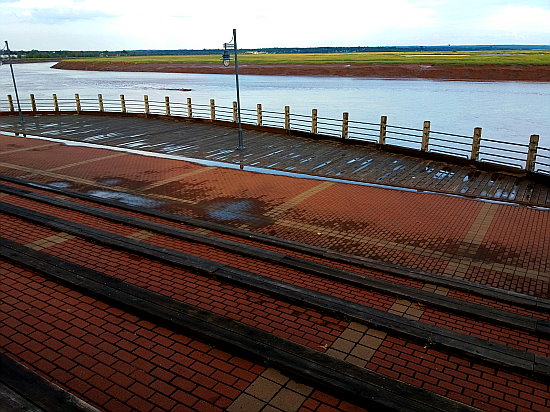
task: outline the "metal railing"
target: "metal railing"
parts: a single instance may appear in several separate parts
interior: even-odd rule
[[[429,121],[425,121],[421,129],[388,124],[388,116],[381,116],[379,123],[350,120],[348,113],[343,113],[341,119],[319,117],[316,109],[312,109],[311,115],[292,113],[289,106],[285,106],[283,112],[264,110],[259,103],[255,109],[241,109],[242,124],[264,126],[291,131],[299,131],[350,140],[371,142],[380,145],[392,145],[425,152],[437,153],[480,162],[506,166],[543,174],[550,175],[550,148],[538,147],[539,135],[531,135],[529,142],[525,144],[515,143],[483,137],[481,128],[475,128],[471,136],[431,130]],[[21,99],[21,107],[24,112],[115,112],[183,117],[237,123],[237,107],[234,101],[232,107],[218,106],[212,98],[208,104],[196,104],[189,98],[184,102],[173,102],[167,97],[162,101],[151,101],[146,94],[142,100],[128,99],[123,95],[116,99],[104,98],[100,93],[97,98],[81,97],[77,94],[72,98],[60,98],[55,94],[47,98],[41,97],[37,98],[32,93],[28,99]],[[0,101],[0,112],[15,112],[12,95],[7,95],[7,101]]]

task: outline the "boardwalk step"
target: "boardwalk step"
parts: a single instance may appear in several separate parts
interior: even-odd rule
[[[265,361],[297,378],[366,406],[394,410],[423,410],[464,411],[473,409],[465,405],[442,397],[425,390],[414,387],[349,364],[321,353],[235,321],[129,284],[95,271],[28,248],[2,238],[0,242],[0,256],[16,263],[32,269],[50,278],[66,284],[151,320],[169,327],[176,331],[181,330],[188,331],[208,341],[230,349],[244,356]]]
[[[494,322],[510,327],[525,330],[543,336],[550,336],[550,321],[533,318],[465,301],[459,301],[452,298],[374,278],[370,278],[348,271],[338,269],[281,253],[267,250],[233,241],[173,227],[130,216],[101,209],[0,184],[0,191],[33,200],[68,209],[146,230],[189,241],[208,245],[223,250],[293,268],[341,282],[433,306],[445,310]]]
[[[0,202],[0,211],[48,227],[62,231],[113,247],[121,249],[153,259],[177,265],[208,276],[213,276],[257,290],[285,301],[302,303],[321,311],[331,313],[341,317],[348,317],[356,321],[376,328],[394,332],[418,342],[425,342],[428,337],[438,346],[467,355],[476,359],[480,359],[530,374],[534,373],[546,378],[550,378],[550,363],[548,359],[538,355],[498,344],[394,315],[321,293],[262,276],[205,259],[160,247],[139,242],[131,239],[48,215]]]

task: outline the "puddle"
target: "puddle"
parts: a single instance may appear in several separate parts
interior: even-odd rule
[[[233,222],[250,224],[256,226],[263,226],[271,223],[271,219],[265,216],[263,212],[264,208],[263,204],[258,199],[246,198],[244,199],[219,199],[208,202],[201,207],[204,211],[205,216],[209,219],[221,222]]]
[[[106,186],[114,186],[120,184],[122,181],[122,179],[118,178],[108,178],[106,179],[105,179],[98,181],[98,185],[99,184]]]
[[[454,176],[455,172],[451,172],[443,169],[441,170],[440,170],[434,174],[433,178],[443,180],[441,179],[449,178],[453,176]]]
[[[109,191],[105,190],[91,190],[86,193],[92,196],[99,197],[103,199],[114,200],[130,206],[142,207],[149,208],[157,208],[163,205],[165,203],[163,202],[141,196],[120,192]]]
[[[67,182],[59,181],[61,182],[53,182],[47,183],[48,186],[59,189],[66,189],[71,187],[72,185],[71,183]]]

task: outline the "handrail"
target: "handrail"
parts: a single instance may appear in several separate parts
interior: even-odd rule
[[[462,159],[466,158],[473,161],[517,168],[530,172],[550,175],[550,148],[538,147],[539,135],[531,135],[529,143],[525,144],[497,140],[481,137],[481,128],[475,128],[472,136],[430,130],[429,122],[424,122],[424,128],[415,128],[388,124],[387,116],[381,116],[380,123],[353,120],[349,120],[347,112],[339,119],[319,117],[315,108],[310,115],[292,113],[287,105],[283,112],[263,110],[259,103],[256,109],[241,109],[248,115],[243,117],[243,124],[272,127],[288,131],[305,132],[339,138],[345,140],[370,142],[382,145],[388,144],[425,152],[440,153]],[[235,123],[236,115],[236,104],[232,107],[218,106],[212,98],[208,104],[196,104],[188,97],[186,102],[172,102],[166,96],[164,101],[151,101],[146,94],[143,99],[128,99],[122,94],[119,99],[104,98],[100,93],[97,98],[81,97],[76,93],[74,98],[60,97],[53,93],[52,98],[37,97],[32,93],[29,100],[21,99],[22,111],[37,113],[42,111],[57,112],[114,112],[178,116],[177,117],[224,121]],[[4,107],[5,101],[0,101],[0,112],[15,112],[12,96],[7,94],[8,106]]]

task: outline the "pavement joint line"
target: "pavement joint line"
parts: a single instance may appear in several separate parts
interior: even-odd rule
[[[335,184],[331,182],[323,182],[311,188],[306,190],[287,201],[273,208],[265,213],[265,216],[273,218],[276,218],[285,213],[290,209],[294,207],[300,203],[333,186]]]
[[[300,258],[291,257],[282,253],[268,251],[229,240],[215,238],[195,232],[171,227],[141,219],[70,202],[8,186],[0,185],[0,191],[7,191],[12,194],[36,201],[76,211],[118,223],[140,228],[146,233],[146,237],[139,232],[126,237],[143,240],[154,232],[188,241],[202,243],[220,249],[272,263],[276,265],[284,265],[299,270],[304,270],[314,275],[324,277],[352,285],[356,287],[370,289],[389,296],[395,295],[403,299],[411,299],[435,306],[445,310],[457,312],[461,315],[472,316],[501,323],[509,327],[519,327],[536,333],[538,327],[544,328],[545,322],[541,320],[535,321],[531,318],[470,303],[462,302],[458,304],[452,299],[437,298],[431,291],[424,293],[416,289],[401,285],[397,285],[383,280],[371,279],[361,275],[320,264],[316,264]]]
[[[427,324],[403,318],[372,308],[329,295],[286,283],[205,259],[160,247],[135,241],[128,238],[78,224],[69,222],[62,219],[3,203],[0,209],[3,213],[7,213],[43,226],[68,232],[105,245],[121,249],[170,264],[176,264],[183,268],[190,269],[207,276],[214,276],[225,281],[237,284],[249,289],[256,290],[287,302],[299,302],[320,311],[329,312],[342,317],[346,316],[355,321],[391,331],[414,341],[424,341],[428,335],[435,344],[452,351],[457,351],[467,356],[497,364],[513,369],[550,377],[550,359],[536,354],[444,329]]]
[[[350,263],[372,270],[377,270],[398,276],[415,279],[424,282],[429,282],[443,286],[450,286],[458,290],[537,310],[550,310],[550,300],[531,296],[465,280],[444,276],[434,275],[430,273],[358,256],[338,252],[328,249],[247,230],[177,214],[169,213],[136,206],[132,206],[116,201],[101,198],[75,191],[56,188],[46,185],[5,175],[0,175],[1,179],[9,182],[75,198],[98,204],[160,218],[174,222],[188,224],[196,227],[246,239],[251,239],[266,244],[285,248],[307,254],[346,263]]]
[[[68,241],[75,238],[75,236],[62,232],[61,232],[42,238],[32,242],[25,244],[25,246],[34,250],[38,251],[49,248],[49,247],[67,242]]]
[[[95,162],[100,161],[126,156],[128,154],[124,153],[115,153],[117,154],[113,154],[96,158],[88,159],[78,162],[68,164],[45,170],[47,172],[53,172],[64,169],[83,165]]]
[[[297,412],[307,398],[313,391],[313,387],[296,382],[276,369],[270,367],[257,377],[233,402],[226,410],[229,412],[247,412],[265,410],[271,408],[288,412]]]
[[[140,190],[144,191],[148,191],[154,188],[161,186],[180,180],[207,172],[209,172],[218,168],[210,166],[201,167],[191,171],[182,174],[158,181],[159,182],[152,183],[141,188]]]
[[[354,235],[343,232],[332,230],[328,230],[323,227],[294,221],[286,219],[278,219],[275,224],[292,228],[298,228],[313,233],[321,234],[345,240],[350,240],[371,246],[376,246],[397,251],[407,251],[412,254],[423,256],[438,256],[439,260],[458,261],[474,267],[482,267],[488,263],[467,257],[462,257],[425,248],[416,247],[392,241],[384,241],[374,237],[366,236],[357,237]],[[501,270],[507,269],[512,270],[515,275],[537,279],[541,276],[543,281],[545,276],[540,272],[511,265],[503,265]],[[449,275],[446,272],[441,275]]]
[[[125,236],[131,239],[138,240],[144,240],[154,235],[152,232],[145,230],[139,230],[127,236]]]
[[[50,143],[48,144],[29,147],[28,147],[17,149],[6,151],[2,151],[1,153],[2,155],[6,155],[16,153],[38,149],[43,149],[49,147],[55,146],[59,146],[61,144],[57,143]]]
[[[364,368],[372,358],[387,336],[387,333],[381,330],[373,328],[357,322],[351,322],[346,328],[327,350],[327,354],[338,359],[340,359],[356,366]]]
[[[285,371],[295,378],[307,384],[313,383],[319,388],[367,406],[411,411],[429,409],[448,412],[474,410],[468,406],[417,387],[406,384],[371,371],[346,364],[325,354],[238,322],[122,281],[115,281],[109,276],[44,253],[34,251],[3,238],[0,242],[0,255],[15,263],[36,271],[46,277],[63,283],[151,321],[164,323],[169,329],[188,331],[207,341],[246,357],[270,362],[274,368]]]

